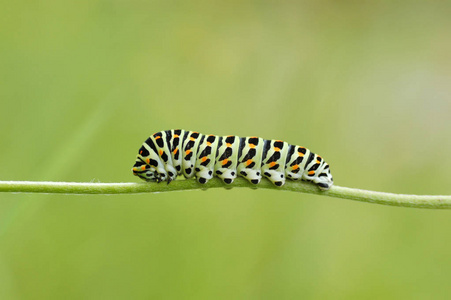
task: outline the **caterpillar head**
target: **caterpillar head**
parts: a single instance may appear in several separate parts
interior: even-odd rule
[[[135,164],[132,169],[133,175],[137,176],[142,179],[146,181],[159,182],[167,180],[167,175],[165,171],[163,170],[160,172],[153,167],[147,164],[142,162],[141,160],[137,160]]]
[[[216,171],[216,175],[223,180],[223,182],[227,184],[231,184],[237,176],[236,171],[236,170],[229,169],[225,168],[221,168]]]
[[[155,169],[151,168],[147,165],[137,166],[135,163],[135,165],[132,169],[133,175],[137,176],[142,179],[146,181],[158,181]]]

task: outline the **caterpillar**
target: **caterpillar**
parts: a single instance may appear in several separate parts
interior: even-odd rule
[[[144,180],[160,182],[165,181],[169,183],[179,175],[189,178],[196,177],[199,183],[204,184],[215,176],[221,178],[224,183],[231,184],[238,175],[242,176],[253,184],[259,184],[263,175],[278,187],[283,186],[286,178],[293,180],[299,179],[313,182],[322,190],[328,190],[333,184],[333,180],[329,166],[322,157],[303,147],[289,144],[279,140],[267,140],[257,137],[224,136],[204,135],[198,132],[177,129],[157,132],[149,137],[139,149],[135,164],[132,169],[133,174]]]

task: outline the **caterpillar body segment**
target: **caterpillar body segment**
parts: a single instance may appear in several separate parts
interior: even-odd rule
[[[199,183],[205,183],[213,177],[215,162],[216,152],[218,144],[218,137],[213,135],[209,135],[207,136],[203,135],[200,141],[197,154],[197,158],[195,168],[196,176]]]
[[[240,137],[236,136],[224,136],[219,138],[215,161],[215,175],[223,180],[224,183],[228,184],[232,183],[237,176],[238,154],[240,146]]]
[[[157,168],[157,172],[161,174],[161,181],[166,181],[167,179],[168,183],[176,178],[177,172],[172,161],[172,157],[171,152],[169,149],[170,145],[171,145],[172,133],[171,131],[163,131],[154,134],[150,138],[156,147],[159,159],[159,164]],[[161,170],[167,171],[165,172]]]
[[[182,174],[182,156],[183,158],[182,149],[182,145],[185,137],[186,131],[182,130],[172,130],[172,139],[169,140],[172,162],[174,167],[177,172],[177,176]]]
[[[262,145],[264,141],[263,138],[253,137],[240,138],[239,158],[239,162],[237,168],[238,174],[244,177],[249,181],[254,184],[260,183],[262,177],[261,170],[261,164],[263,149]]]
[[[329,166],[322,157],[301,146],[294,145],[278,140],[266,140],[262,138],[254,137],[204,135],[194,131],[187,131],[178,129],[158,132],[149,137],[140,148],[134,165],[132,169],[133,174],[147,181],[173,181],[179,174],[187,178],[196,178],[198,182],[203,184],[209,181],[214,176],[221,178],[226,185],[232,183],[239,174],[253,184],[259,184],[263,175],[277,186],[283,186],[287,178],[293,180],[304,180],[313,182],[322,190],[328,190],[333,184],[333,180]]]
[[[185,140],[183,141],[182,166],[182,171],[183,175],[187,178],[191,178],[195,176],[194,169],[196,162],[197,155],[197,151],[202,135],[197,132],[189,131],[185,136]]]
[[[289,153],[286,165],[286,172],[287,178],[294,180],[302,179],[303,174],[305,169],[305,165],[307,160],[305,156],[310,154],[309,150],[303,147],[290,145]]]
[[[265,177],[266,177],[277,186],[281,186],[284,185],[285,181],[286,158],[288,153],[289,144],[285,142],[278,140],[266,140],[265,143],[266,154],[262,164],[262,171]]]

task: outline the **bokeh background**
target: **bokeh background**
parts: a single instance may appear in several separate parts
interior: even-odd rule
[[[0,180],[138,182],[130,172],[137,150],[148,135],[164,129],[181,128],[221,135],[254,135],[301,144],[324,156],[330,164],[337,185],[397,193],[428,194],[451,194],[451,17],[450,1],[156,1],[122,0],[46,1],[2,1],[0,7]],[[113,196],[0,194],[0,299],[141,299],[157,298],[215,299],[402,299],[445,299],[451,294],[451,212],[389,207],[311,195],[266,190],[218,189],[205,191]]]

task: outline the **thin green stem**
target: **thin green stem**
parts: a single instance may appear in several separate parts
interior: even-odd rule
[[[243,178],[237,178],[233,184],[226,186],[219,178],[214,178],[206,184],[202,185],[194,180],[178,180],[174,181],[169,184],[163,183],[87,183],[61,182],[44,182],[22,181],[0,181],[0,192],[25,193],[47,193],[51,194],[55,193],[68,194],[125,194],[148,193],[195,190],[213,188],[229,188],[244,187],[256,189],[259,188],[315,194],[372,203],[387,205],[420,208],[447,209],[451,208],[451,196],[446,195],[415,195],[397,194],[371,191],[337,186],[333,186],[329,191],[324,192],[319,190],[315,185],[306,182],[292,181],[287,181],[283,187],[277,187],[265,179],[258,185],[254,185],[250,183]]]

